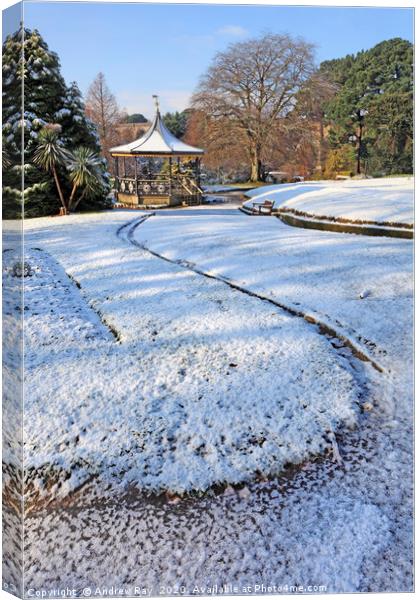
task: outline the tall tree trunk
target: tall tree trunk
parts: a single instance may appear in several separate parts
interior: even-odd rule
[[[74,210],[76,209],[80,202],[83,198],[84,197],[86,192],[86,187],[80,196],[76,201],[74,204]]]
[[[262,167],[261,154],[261,150],[257,144],[252,144],[250,151],[250,164],[251,168],[250,175],[250,181],[254,182],[258,182],[262,181]]]
[[[107,135],[107,131],[105,115],[104,91],[104,82],[105,81],[101,80],[100,89],[100,101],[101,121],[102,135],[105,142]]]
[[[250,182],[257,182],[258,180],[258,163],[256,162],[254,158],[252,158],[251,161]]]
[[[64,198],[60,184],[55,166],[52,170],[59,197],[62,205],[66,212],[67,214],[68,210],[68,207],[64,199]]]
[[[72,189],[69,201],[69,205],[68,206],[69,210],[71,210],[74,197],[77,188],[78,187],[74,184]]]
[[[325,140],[324,125],[323,117],[321,114],[319,117],[319,140],[317,158],[317,163],[316,170],[323,174],[324,168],[324,160],[325,156],[324,147]]]

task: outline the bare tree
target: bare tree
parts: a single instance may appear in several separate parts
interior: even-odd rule
[[[184,139],[188,144],[206,148],[202,161],[203,166],[218,175],[222,181],[226,176],[236,179],[243,173],[247,174],[248,160],[246,148],[247,141],[243,133],[237,129],[228,118],[211,119],[203,111],[192,110],[189,115],[186,132]]]
[[[293,107],[299,90],[313,72],[313,46],[300,39],[295,39],[287,35],[267,34],[260,38],[249,40],[231,45],[228,50],[217,54],[208,70],[201,80],[193,99],[193,105],[207,114],[214,120],[229,119],[245,139],[250,167],[250,180],[255,181],[263,179],[263,158],[274,132],[278,127],[278,120],[284,118]]]
[[[89,87],[86,99],[86,114],[97,126],[102,148],[106,156],[110,147],[118,143],[118,137],[115,126],[123,120],[124,114],[120,109],[114,96],[107,85],[104,74],[100,72]]]

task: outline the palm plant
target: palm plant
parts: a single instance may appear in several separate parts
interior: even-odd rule
[[[36,148],[33,155],[33,162],[46,171],[52,173],[65,214],[76,209],[81,200],[86,196],[97,193],[101,186],[100,157],[93,151],[86,147],[81,146],[70,152],[64,148],[59,137],[61,130],[60,125],[46,125],[41,131],[39,135]],[[68,201],[64,196],[58,175],[58,167],[65,167],[72,187]],[[76,193],[79,189],[82,193],[76,199]]]
[[[7,170],[11,167],[13,163],[9,152],[7,148],[7,144],[6,143],[4,135],[2,138],[2,170],[6,171]]]
[[[80,202],[85,196],[96,192],[100,184],[100,157],[93,151],[86,147],[80,146],[74,150],[74,152],[68,155],[67,166],[69,173],[69,177],[72,184],[71,194],[69,200],[69,210],[75,210]],[[83,189],[80,195],[76,200],[75,195],[78,189]]]
[[[33,162],[38,166],[48,172],[52,173],[57,189],[60,200],[64,210],[67,214],[69,208],[64,198],[57,172],[58,165],[64,165],[67,155],[67,153],[63,147],[59,138],[61,127],[58,125],[46,125],[40,132],[38,138],[37,145],[33,155]]]

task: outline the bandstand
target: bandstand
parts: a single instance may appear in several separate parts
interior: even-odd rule
[[[200,204],[202,199],[202,191],[200,187],[200,162],[204,150],[191,146],[176,138],[165,126],[161,117],[157,96],[154,96],[156,107],[156,115],[150,128],[142,137],[130,143],[111,148],[110,153],[115,161],[115,186],[118,202],[124,205],[150,207]]]

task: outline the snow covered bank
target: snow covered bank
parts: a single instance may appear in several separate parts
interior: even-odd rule
[[[414,216],[414,178],[385,178],[381,179],[311,182],[292,184],[272,185],[256,188],[245,193],[251,198],[243,204],[250,209],[254,202],[262,203],[266,200],[273,200],[275,209],[291,209],[299,214],[304,214],[308,216],[345,219],[350,221],[361,222],[400,224],[413,224]]]
[[[277,216],[284,223],[293,227],[323,231],[328,231],[341,233],[374,236],[391,237],[403,239],[413,239],[414,235],[414,231],[412,226],[404,224],[394,224],[393,226],[372,224],[360,223],[339,218],[333,218],[308,216],[304,213],[294,211],[286,208],[287,209],[280,209]],[[241,207],[242,212],[246,212],[245,208]]]

